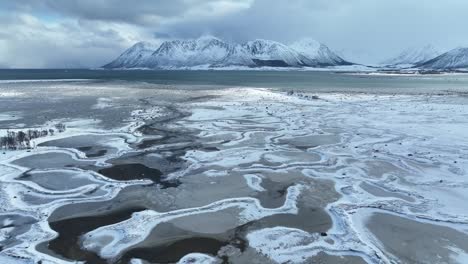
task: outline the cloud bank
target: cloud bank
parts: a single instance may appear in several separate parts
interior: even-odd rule
[[[468,0],[415,0],[411,1],[403,0],[382,1],[368,0],[212,0],[144,0],[136,1],[114,0],[71,0],[67,1],[39,0],[5,1],[0,3],[0,67],[23,68],[67,68],[98,67],[116,57],[126,48],[140,40],[159,42],[171,38],[191,38],[211,34],[235,43],[258,38],[270,39],[287,43],[303,38],[313,38],[326,44],[349,60],[365,63],[376,63],[407,48],[432,44],[444,51],[459,46],[468,46],[468,35],[466,31],[468,24]]]

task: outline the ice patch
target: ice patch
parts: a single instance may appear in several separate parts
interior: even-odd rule
[[[5,113],[0,113],[0,122],[3,121],[10,121],[22,119],[21,114],[22,113],[16,112],[3,112]],[[1,94],[0,96],[1,98]]]
[[[244,177],[247,183],[250,188],[256,191],[261,192],[265,191],[265,189],[261,186],[262,178],[256,175],[250,174],[245,174]]]
[[[97,102],[93,107],[93,109],[103,109],[107,108],[112,107],[112,99],[110,98],[99,98],[98,97]]]
[[[24,93],[18,92],[0,92],[0,97],[22,97],[20,96],[24,95]]]
[[[193,264],[191,263],[198,264],[212,264],[217,263],[217,259],[211,256],[204,254],[196,253],[192,253],[183,257],[177,264]]]
[[[319,238],[317,235],[313,235],[298,229],[282,227],[275,227],[273,228],[267,228],[252,232],[247,235],[249,245],[268,257],[278,263],[284,263],[288,262],[293,263],[303,263],[307,257],[315,256],[317,252],[310,251],[309,255],[296,254],[295,252],[293,252]]]
[[[146,109],[133,110],[131,113],[131,116],[135,118],[137,118],[141,120],[147,120],[154,119],[159,117],[164,116],[165,110],[166,110],[164,107],[154,106]]]

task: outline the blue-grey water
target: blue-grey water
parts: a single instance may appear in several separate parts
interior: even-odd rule
[[[358,73],[295,71],[228,71],[56,70],[0,70],[0,263],[61,263],[82,261],[86,263],[177,263],[200,263],[204,257],[218,263],[411,263],[432,263],[435,258],[444,263],[455,263],[468,253],[466,203],[468,162],[467,157],[468,75],[382,75]],[[36,138],[34,131],[47,133]],[[270,88],[274,90],[256,89],[250,87]],[[65,131],[57,130],[61,123]]]
[[[393,93],[417,93],[455,91],[468,91],[468,74],[438,75],[406,75],[402,76],[390,75],[379,75],[332,72],[297,71],[198,71],[176,70],[166,71],[144,70],[98,70],[76,69],[20,69],[16,70],[4,69],[0,71],[0,80],[42,80],[65,79],[89,79],[100,82],[111,81],[139,81],[153,84],[195,86],[238,86],[289,89],[298,89],[321,92],[348,92]]]

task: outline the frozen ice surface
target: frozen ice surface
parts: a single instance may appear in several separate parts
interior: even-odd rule
[[[0,261],[16,263],[65,263],[69,260],[84,260],[91,255],[98,260],[114,262],[120,257],[135,263],[150,261],[142,247],[156,244],[151,234],[166,224],[188,237],[193,234],[224,244],[211,253],[183,251],[173,262],[186,263],[217,263],[224,257],[239,261],[249,259],[254,263],[277,262],[308,263],[314,260],[332,260],[355,263],[403,263],[407,260],[422,260],[437,253],[443,263],[464,263],[467,255],[468,208],[465,202],[468,197],[468,136],[468,98],[458,94],[432,95],[428,94],[410,95],[286,92],[260,88],[234,88],[193,91],[172,89],[132,91],[128,98],[119,98],[97,88],[93,97],[82,101],[88,112],[55,117],[41,124],[46,126],[60,120],[67,124],[67,132],[38,139],[36,149],[0,152],[0,188],[1,246]],[[162,188],[146,180],[116,181],[97,173],[102,168],[129,164],[152,165],[175,183]],[[84,235],[71,238],[73,252],[60,258],[49,252],[63,252],[61,248],[46,248],[47,241],[67,238],[66,234],[53,229],[50,222],[73,221],[80,223]],[[421,233],[434,234],[423,242],[430,250],[424,257],[414,237]],[[294,218],[321,212],[326,214],[322,223]],[[389,232],[393,228],[407,238],[407,249],[399,249],[400,239]],[[215,216],[232,217],[228,222],[200,225]],[[58,96],[52,87],[51,97],[83,95],[84,91],[68,90]],[[23,110],[20,116],[25,125],[37,125]],[[185,245],[190,242],[173,238],[167,247]],[[55,218],[49,216],[66,206],[67,210]],[[199,230],[190,227],[190,218],[197,221]],[[4,94],[13,97],[19,96],[13,89]],[[4,121],[15,122],[7,112]],[[122,91],[118,85],[107,91]],[[318,224],[310,232],[309,224]]]

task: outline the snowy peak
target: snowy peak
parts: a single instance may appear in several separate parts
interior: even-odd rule
[[[159,48],[154,53],[154,55],[168,55],[172,54],[174,55],[178,55],[177,53],[195,52],[200,51],[206,50],[214,47],[216,48],[220,47],[225,49],[229,48],[229,45],[221,40],[213,37],[203,37],[193,40],[175,40],[167,41],[163,42]]]
[[[468,48],[465,48],[457,48],[443,54],[425,62],[416,66],[423,68],[442,70],[466,69],[468,69]]]
[[[218,67],[238,66],[257,67],[265,66],[282,67],[294,67],[309,66],[313,67],[326,66],[348,65],[350,64],[331,51],[328,47],[320,43],[310,39],[299,42],[291,46],[285,45],[279,42],[269,40],[259,39],[251,41],[241,44],[229,43],[218,38],[210,36],[204,36],[197,39],[179,40],[172,40],[163,42],[160,46],[156,48],[152,45],[145,43],[137,43],[126,51],[114,61],[104,66],[106,68],[181,68],[201,66]]]
[[[255,39],[257,40],[249,41],[247,42],[242,45],[244,47],[254,55],[261,56],[266,54],[282,52],[290,52],[290,48],[283,44],[275,41],[269,40],[259,39]]]
[[[148,61],[144,66],[149,68],[164,67],[188,67],[202,65],[208,65],[217,64],[224,60],[231,52],[233,48],[231,44],[225,42],[215,37],[206,36],[197,39],[185,40],[173,40],[164,42],[151,56]]]
[[[218,38],[211,36],[203,36],[197,39],[197,45],[204,48],[208,48],[212,46],[222,46],[226,47],[230,45],[226,42]]]
[[[390,65],[414,65],[421,64],[438,56],[442,53],[433,46],[431,45],[427,45],[419,48],[410,48],[405,50],[401,53],[395,57],[385,61],[381,64]]]

